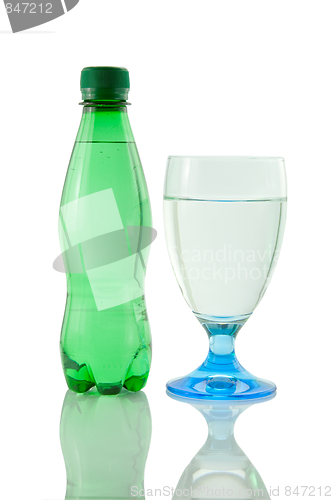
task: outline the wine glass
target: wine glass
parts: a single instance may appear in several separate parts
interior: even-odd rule
[[[236,336],[262,298],[272,277],[280,251],[285,226],[287,197],[285,168],[283,158],[265,157],[227,157],[173,156],[168,158],[164,192],[164,212],[166,239],[170,258],[176,278],[186,301],[208,334],[209,342],[209,353],[203,364],[187,376],[167,382],[167,391],[180,396],[198,399],[255,399],[267,397],[276,391],[276,386],[271,382],[255,377],[241,366],[236,357],[234,347]]]

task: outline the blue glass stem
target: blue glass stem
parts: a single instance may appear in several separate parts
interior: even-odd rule
[[[209,340],[209,352],[203,364],[187,376],[171,380],[167,385],[167,390],[172,394],[182,397],[197,399],[240,400],[244,401],[263,398],[274,395],[276,389],[275,384],[256,377],[242,367],[235,354],[235,340],[240,330],[250,315],[234,318],[217,318],[205,317],[195,314],[197,318],[207,332]]]
[[[220,324],[218,323],[204,323],[203,326],[208,334],[209,342],[209,354],[202,366],[211,371],[223,371],[228,372],[242,369],[242,368],[235,354],[235,340],[237,335],[243,324],[239,323]]]

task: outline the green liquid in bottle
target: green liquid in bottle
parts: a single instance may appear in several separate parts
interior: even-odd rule
[[[92,102],[84,101],[83,115],[68,169],[61,201],[59,221],[59,233],[62,252],[67,274],[67,299],[60,344],[63,369],[68,386],[72,391],[83,393],[95,385],[100,394],[118,394],[123,387],[131,391],[139,391],[147,382],[151,361],[151,337],[144,296],[144,280],[150,244],[138,246],[132,242],[140,239],[145,229],[151,228],[152,223],[149,197],[141,164],[128,119],[126,102],[120,100],[106,102],[96,100]],[[73,269],[69,256],[72,250],[75,251],[82,270]]]

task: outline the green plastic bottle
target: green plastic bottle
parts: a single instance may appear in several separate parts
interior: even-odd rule
[[[100,394],[118,394],[123,387],[131,391],[138,391],[146,385],[151,363],[151,337],[144,296],[144,283],[149,247],[152,240],[152,221],[148,192],[140,160],[129,122],[127,111],[127,100],[129,88],[129,74],[125,68],[107,67],[90,67],[82,69],[81,82],[83,114],[67,173],[61,201],[59,217],[59,235],[64,265],[67,277],[67,299],[60,344],[62,363],[68,387],[73,391],[83,393],[95,385]]]

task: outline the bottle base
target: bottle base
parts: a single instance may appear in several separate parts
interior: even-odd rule
[[[114,359],[108,358],[102,362],[99,358],[95,364],[89,365],[86,363],[80,364],[73,360],[61,349],[61,354],[64,373],[68,388],[75,393],[85,393],[95,386],[99,394],[104,395],[114,395],[119,394],[123,387],[131,392],[137,392],[144,388],[148,379],[150,364],[150,354],[147,348],[141,348],[129,364],[127,359]]]
[[[144,388],[147,382],[148,377],[148,373],[142,376],[133,376],[125,380],[124,384],[120,383],[114,383],[110,384],[106,383],[96,384],[92,382],[85,380],[77,380],[69,376],[65,376],[68,388],[73,392],[78,393],[83,393],[87,392],[95,386],[99,394],[104,395],[116,395],[120,393],[123,387],[131,392],[137,392]]]

